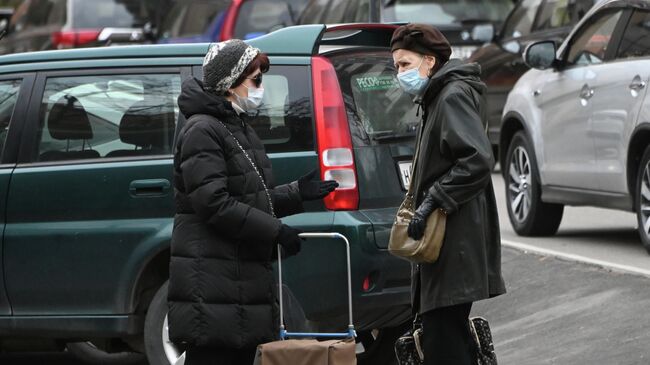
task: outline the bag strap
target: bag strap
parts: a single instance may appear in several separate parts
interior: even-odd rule
[[[415,153],[413,157],[413,162],[411,168],[411,176],[415,179],[415,174],[420,152],[420,148],[422,139],[423,126],[424,122],[420,122],[418,133],[417,133]],[[413,198],[414,188],[414,184],[412,180],[407,190],[407,195]]]
[[[217,121],[228,133],[233,139],[240,150],[249,162],[251,166],[252,166],[263,186],[268,202],[271,211],[271,215],[276,219],[276,216],[271,196],[269,190],[263,177],[254,161],[242,146],[239,141],[230,130],[226,127],[224,123],[218,120]]]
[[[254,161],[242,146],[239,141],[234,135],[226,126],[223,122],[212,116],[205,114],[195,114],[188,119],[188,123],[197,116],[204,115],[212,119],[222,126],[226,131],[233,139],[240,150],[252,166],[263,186],[268,202],[271,211],[271,215],[275,218],[277,218],[275,212],[271,196],[269,190],[263,177]]]

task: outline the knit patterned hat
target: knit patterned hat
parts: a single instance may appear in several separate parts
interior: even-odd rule
[[[259,49],[253,47],[238,39],[234,39],[217,43],[211,45],[203,61],[203,83],[205,88],[218,94],[223,95],[232,87],[235,82],[242,74],[251,61],[260,53]]]

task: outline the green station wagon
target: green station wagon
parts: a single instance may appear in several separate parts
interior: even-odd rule
[[[147,358],[151,364],[173,364],[183,350],[168,341],[166,329],[166,291],[174,210],[172,180],[172,153],[175,134],[185,121],[176,104],[184,78],[202,76],[201,64],[209,44],[117,47],[17,54],[0,57],[0,293],[0,338],[48,338],[93,363],[126,363]],[[342,186],[323,202],[308,203],[305,213],[283,219],[286,223],[306,231],[340,232],[351,240],[355,324],[359,333],[357,350],[361,364],[393,363],[392,344],[410,319],[410,265],[389,255],[387,247],[394,214],[405,193],[418,120],[413,102],[400,91],[388,46],[394,26],[357,24],[334,26],[314,25],[286,28],[249,42],[270,56],[272,66],[265,78],[265,100],[254,126],[271,157],[278,184],[292,181],[319,165],[322,174],[336,178]],[[340,243],[323,240],[306,241],[299,256],[285,260],[284,279],[293,296],[293,307],[314,330],[342,329],[346,326],[345,252]]]

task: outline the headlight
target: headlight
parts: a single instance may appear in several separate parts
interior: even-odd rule
[[[451,58],[467,59],[480,47],[476,46],[452,46],[452,51]]]

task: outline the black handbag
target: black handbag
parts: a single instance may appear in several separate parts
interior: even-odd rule
[[[470,331],[472,334],[477,346],[477,365],[497,365],[497,358],[494,350],[494,346],[488,321],[484,318],[480,317],[472,317],[469,322]]]
[[[395,343],[395,352],[399,365],[423,365],[424,360],[424,356],[421,344],[421,340],[423,332],[421,324],[416,316],[416,318],[413,324],[413,328],[397,339]],[[484,318],[480,317],[474,317],[469,319],[469,328],[476,345],[476,355],[477,365],[498,365],[488,321]]]
[[[394,346],[396,357],[398,361],[398,365],[423,365],[424,354],[421,345],[421,339],[423,331],[421,323],[416,315],[412,328],[403,335],[397,339]]]

